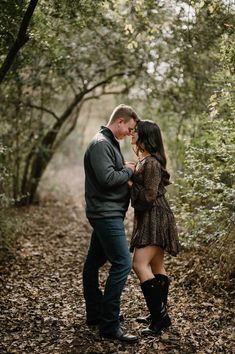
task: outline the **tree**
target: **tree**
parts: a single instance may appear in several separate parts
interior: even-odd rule
[[[55,0],[51,2],[42,1],[38,4],[31,30],[31,40],[15,61],[7,81],[2,85],[0,95],[2,103],[1,110],[3,145],[11,148],[5,158],[12,172],[12,196],[18,203],[32,203],[40,179],[55,151],[76,125],[82,105],[87,101],[111,93],[122,93],[133,97],[137,91],[136,107],[142,101],[152,117],[154,114],[170,134],[169,146],[175,154],[177,145],[182,155],[178,155],[178,165],[182,165],[184,153],[184,139],[191,139],[197,127],[197,118],[206,108],[206,103],[212,93],[211,78],[217,70],[218,62],[216,56],[219,40],[233,22],[233,16],[222,1],[183,2],[178,0],[173,3],[157,2],[152,0],[131,2],[115,1],[61,1]],[[190,10],[191,18],[187,16]]]
[[[13,182],[13,196],[17,203],[32,203],[39,181],[55,150],[68,134],[74,129],[81,108],[85,101],[103,95],[113,93],[128,92],[142,73],[147,73],[148,62],[156,58],[154,47],[161,48],[162,43],[156,41],[153,35],[154,31],[149,29],[148,20],[158,22],[162,21],[167,12],[163,8],[159,8],[161,13],[151,10],[152,1],[140,2],[135,6],[131,5],[123,6],[123,2],[100,1],[95,3],[82,1],[78,2],[56,1],[52,4],[43,0],[38,6],[35,14],[31,37],[31,41],[15,62],[11,77],[2,90],[1,95],[3,103],[2,107],[3,139],[5,145],[11,145],[11,150],[8,156],[8,160],[12,166]],[[152,54],[147,48],[151,42],[153,49]]]
[[[232,2],[210,0],[206,1],[175,1],[177,3],[170,5],[175,7],[175,16],[166,24],[168,31],[163,31],[162,40],[166,41],[169,49],[161,59],[164,63],[163,70],[164,74],[159,80],[161,84],[161,91],[156,90],[155,100],[150,99],[148,106],[152,116],[154,111],[157,118],[165,132],[167,139],[169,151],[172,156],[174,163],[174,169],[184,169],[185,155],[185,143],[191,140],[197,131],[198,121],[198,116],[207,110],[207,104],[214,91],[213,77],[217,73],[220,64],[217,53],[220,49],[220,41],[230,30],[234,28],[234,14]]]

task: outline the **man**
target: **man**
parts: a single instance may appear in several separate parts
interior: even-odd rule
[[[130,107],[122,104],[116,107],[112,113],[109,121],[106,127],[102,126],[89,145],[84,157],[86,213],[88,219],[93,229],[89,248],[83,271],[83,279],[84,295],[86,303],[87,321],[87,325],[98,325],[101,337],[115,339],[126,342],[133,342],[137,341],[137,337],[124,332],[120,326],[120,300],[121,294],[132,265],[124,228],[123,220],[129,204],[129,196],[128,181],[132,175],[134,170],[134,165],[129,163],[125,163],[121,153],[118,140],[122,139],[132,134],[138,121],[138,117],[134,110]],[[111,262],[111,266],[105,286],[104,293],[99,289],[99,268],[104,265],[107,261]]]

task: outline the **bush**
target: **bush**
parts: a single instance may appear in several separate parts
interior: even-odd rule
[[[180,215],[187,232],[183,242],[188,243],[192,241],[197,244],[203,242],[216,241],[222,237],[226,237],[230,233],[234,226],[234,213],[235,209],[234,204],[235,191],[234,186],[235,175],[234,166],[234,155],[235,137],[234,124],[235,102],[235,93],[233,89],[235,81],[235,69],[234,64],[235,52],[233,42],[235,37],[233,33],[229,38],[226,34],[221,40],[219,58],[221,62],[220,69],[212,79],[210,84],[214,91],[210,99],[208,106],[208,112],[204,113],[197,117],[198,123],[197,128],[192,139],[186,147],[185,158],[185,167],[178,184],[180,200],[182,207]]]

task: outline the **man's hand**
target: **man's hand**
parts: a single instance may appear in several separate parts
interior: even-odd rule
[[[125,167],[131,168],[133,172],[135,169],[135,163],[133,162],[125,162]]]

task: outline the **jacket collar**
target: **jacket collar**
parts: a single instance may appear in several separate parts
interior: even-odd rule
[[[105,126],[101,126],[100,130],[100,134],[101,133],[110,139],[118,148],[120,151],[120,146],[118,141],[115,137],[113,133],[109,128]]]
[[[107,137],[117,148],[118,149],[122,159],[124,165],[125,161],[124,163],[124,158],[121,151],[119,142],[118,141],[115,137],[111,130],[107,127],[105,126],[101,126],[100,131],[100,133]]]

